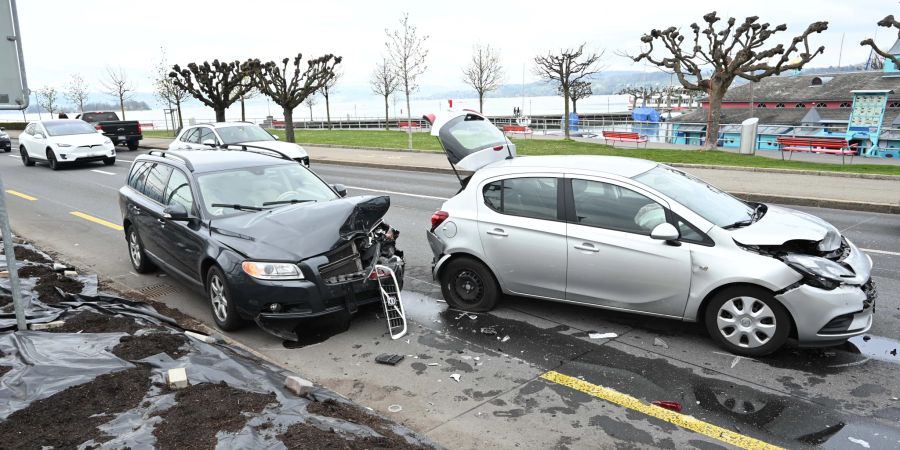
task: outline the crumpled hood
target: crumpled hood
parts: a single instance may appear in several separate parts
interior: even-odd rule
[[[386,196],[359,196],[315,203],[303,203],[255,213],[249,213],[222,219],[213,219],[210,228],[213,236],[223,243],[248,258],[262,260],[298,261],[328,252],[356,235],[369,232],[386,214],[390,206],[390,198]]]
[[[748,226],[731,230],[731,235],[735,241],[743,245],[764,246],[774,246],[781,245],[788,241],[797,240],[803,240],[817,242],[826,238],[829,233],[836,233],[839,237],[839,231],[829,223],[815,216],[791,209],[768,205],[768,209],[765,215],[758,221]]]

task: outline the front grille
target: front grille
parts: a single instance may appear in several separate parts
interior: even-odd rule
[[[326,283],[331,284],[347,281],[358,278],[363,270],[362,262],[355,242],[352,242],[324,255],[328,258],[329,262],[318,267],[319,273],[321,277]]]
[[[870,278],[862,287],[863,292],[866,294],[866,298],[863,303],[864,310],[873,307],[877,296],[877,291],[874,280]]]

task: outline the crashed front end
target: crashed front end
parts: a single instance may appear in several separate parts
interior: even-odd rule
[[[841,343],[852,337],[866,333],[872,327],[877,293],[874,282],[871,277],[872,259],[828,224],[823,238],[819,240],[799,239],[789,240],[777,245],[741,245],[746,249],[762,255],[778,259],[800,275],[801,279],[777,292],[775,296],[789,311],[795,323],[798,343],[802,346],[827,346]]]

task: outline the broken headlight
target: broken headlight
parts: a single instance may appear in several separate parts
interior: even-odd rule
[[[268,262],[246,261],[242,263],[242,268],[245,273],[250,276],[258,279],[269,280],[293,280],[304,279],[304,276],[297,265],[289,263]]]
[[[823,289],[830,290],[834,289],[847,279],[855,278],[855,274],[839,264],[827,259],[814,256],[792,253],[784,256],[783,260],[787,265],[801,274],[809,285]]]

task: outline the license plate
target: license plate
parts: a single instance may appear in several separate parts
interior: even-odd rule
[[[120,141],[125,141],[127,138],[124,136],[119,136],[116,138]]]

